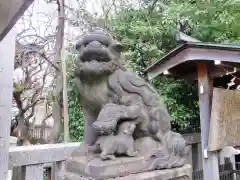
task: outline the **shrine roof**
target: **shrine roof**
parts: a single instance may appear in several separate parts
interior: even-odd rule
[[[185,42],[174,49],[167,54],[159,60],[155,62],[144,71],[148,74],[149,79],[152,79],[159,75],[163,73],[178,77],[182,77],[185,78],[191,76],[192,78],[196,77],[197,70],[196,65],[199,62],[204,62],[208,64],[210,71],[212,77],[218,77],[223,75],[228,71],[240,71],[240,45],[224,44],[218,44],[202,42]]]
[[[5,36],[12,28],[30,5],[33,1],[34,0],[0,0],[0,42]]]

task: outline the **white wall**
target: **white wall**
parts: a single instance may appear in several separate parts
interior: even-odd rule
[[[12,108],[12,102],[13,80],[13,70],[14,66],[15,48],[15,38],[16,32],[14,27],[0,43],[0,146],[0,155],[1,159],[0,174],[0,179],[7,179],[8,161],[8,154],[10,135],[11,112]]]

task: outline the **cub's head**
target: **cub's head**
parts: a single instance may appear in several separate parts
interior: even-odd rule
[[[122,134],[131,135],[133,134],[136,127],[136,124],[132,122],[126,121],[125,121],[121,123],[120,124],[118,128],[118,134]]]
[[[78,50],[79,54],[79,59],[76,64],[76,69],[75,74],[78,76],[92,76],[96,75],[99,76],[106,74],[106,75],[110,74],[116,70],[116,69],[123,68],[123,66],[121,60],[121,53],[123,50],[123,45],[117,41],[113,39],[112,38],[111,36],[101,31],[96,31],[88,34],[83,37],[76,45],[76,49]]]

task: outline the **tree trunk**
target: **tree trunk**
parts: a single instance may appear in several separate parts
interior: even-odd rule
[[[56,37],[55,48],[54,46],[55,52],[54,63],[58,68],[60,70],[55,72],[55,88],[54,93],[53,112],[54,126],[51,135],[51,142],[49,143],[55,143],[58,139],[61,130],[62,124],[62,88],[63,86],[62,81],[63,83],[61,60],[62,49],[64,40],[64,26],[65,22],[64,17],[65,17],[64,6],[64,0],[57,0],[58,10],[58,21]]]

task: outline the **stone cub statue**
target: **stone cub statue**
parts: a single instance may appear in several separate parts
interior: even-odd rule
[[[137,156],[137,152],[135,151],[134,150],[134,140],[132,135],[136,127],[135,123],[126,121],[124,121],[119,125],[116,136],[112,132],[112,134],[106,136],[104,135],[99,137],[96,142],[93,146],[89,146],[89,150],[92,151],[97,152],[101,151],[100,158],[103,160],[108,160],[106,159],[114,160],[116,159],[115,155],[122,155],[124,154],[132,157]]]

